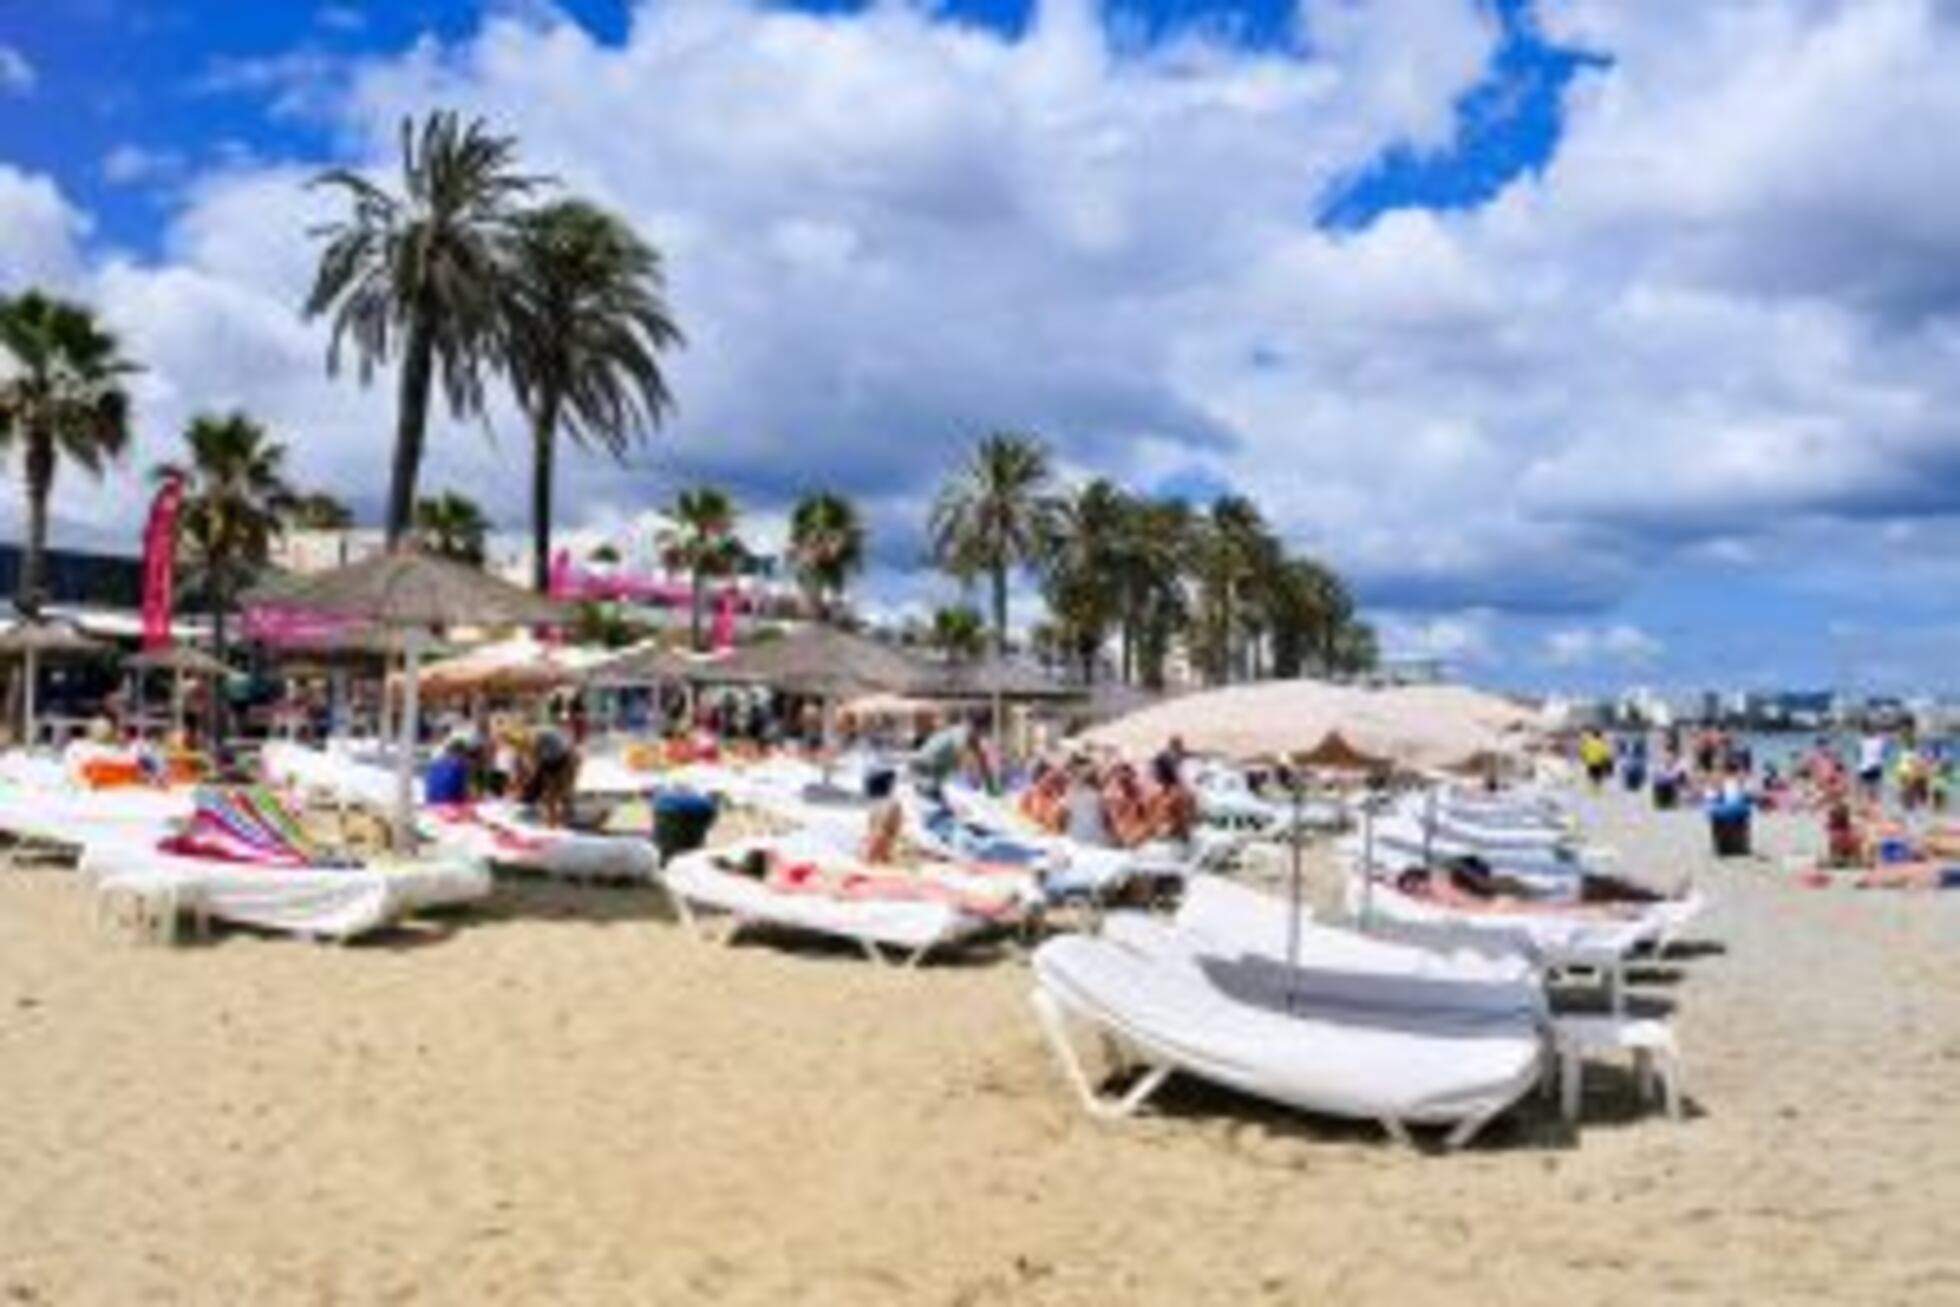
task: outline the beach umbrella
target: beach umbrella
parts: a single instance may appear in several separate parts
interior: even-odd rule
[[[219,678],[228,676],[231,669],[212,655],[187,645],[170,645],[157,649],[143,651],[126,659],[124,666],[140,674],[149,671],[169,671],[172,675],[172,714],[174,727],[181,731],[183,727],[183,681],[188,676]]]
[[[408,848],[413,809],[414,756],[419,728],[420,658],[433,631],[456,626],[497,627],[556,625],[569,620],[569,609],[558,602],[513,585],[477,568],[402,548],[304,578],[282,578],[247,595],[246,602],[275,605],[283,609],[369,623],[394,635],[404,656],[402,721],[396,768],[395,838],[398,849]]]
[[[703,678],[721,683],[766,685],[790,693],[818,699],[837,700],[877,692],[917,695],[932,683],[931,670],[909,654],[879,641],[826,625],[809,624],[778,639],[748,645],[713,666],[711,675]]]
[[[713,681],[718,668],[727,660],[720,655],[698,655],[674,649],[658,642],[626,650],[596,663],[579,674],[586,684],[597,687],[631,687],[673,683],[692,685]]]
[[[43,659],[84,656],[108,652],[108,646],[83,634],[70,624],[34,619],[18,621],[0,634],[0,655],[21,657],[23,665],[23,744],[32,748],[37,733],[36,688],[38,665]]]

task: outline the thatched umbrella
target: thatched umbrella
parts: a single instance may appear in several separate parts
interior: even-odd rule
[[[943,700],[990,701],[997,698],[1007,702],[1058,702],[1084,699],[1088,693],[1085,688],[1061,682],[1034,668],[991,657],[969,662],[956,662],[930,667],[927,685],[918,692],[923,696]]]
[[[23,662],[23,737],[25,745],[32,747],[36,734],[36,684],[39,661],[44,658],[78,657],[108,652],[108,646],[82,633],[72,625],[38,619],[28,619],[16,623],[0,634],[0,656],[19,656]]]
[[[172,706],[173,724],[180,732],[183,727],[183,681],[190,676],[219,678],[229,675],[231,669],[216,657],[192,646],[171,645],[158,649],[141,652],[126,659],[124,665],[137,674],[139,690],[141,674],[151,671],[169,671],[172,675]]]
[[[413,762],[419,724],[418,674],[424,641],[433,629],[460,626],[497,627],[555,625],[568,621],[569,610],[558,602],[512,585],[477,568],[403,548],[349,565],[300,579],[283,578],[248,595],[245,602],[274,605],[282,609],[366,622],[396,634],[405,658],[402,727],[396,766],[395,840],[399,848],[407,849],[413,808]]]
[[[694,685],[713,681],[727,659],[686,653],[657,643],[632,648],[586,669],[581,674],[581,679],[589,686],[607,688],[647,686],[671,683]]]
[[[779,639],[746,646],[716,665],[704,679],[722,683],[765,685],[791,693],[832,701],[868,693],[929,694],[931,670],[903,651],[866,637],[832,627],[812,623]]]

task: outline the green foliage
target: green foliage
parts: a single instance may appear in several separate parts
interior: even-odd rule
[[[821,491],[806,495],[795,504],[790,522],[789,563],[811,611],[826,620],[831,619],[851,578],[861,571],[865,560],[866,531],[854,503],[836,493]]]
[[[447,491],[417,502],[414,515],[418,545],[429,553],[473,566],[481,566],[485,560],[488,538],[492,525],[480,506],[472,498],[453,491]]]
[[[121,356],[119,343],[85,307],[31,290],[16,297],[0,297],[0,355],[11,361],[11,368],[0,367],[0,457],[20,450],[27,507],[27,529],[17,598],[22,611],[35,612],[44,600],[42,581],[46,546],[48,502],[59,463],[71,462],[98,478],[109,462],[121,457],[128,443],[128,397],[124,381],[137,367]]]

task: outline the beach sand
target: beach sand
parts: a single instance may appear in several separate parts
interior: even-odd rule
[[[1603,836],[1664,877],[1691,871],[1722,901],[1701,934],[1726,946],[1646,973],[1639,1000],[1677,1006],[1693,1111],[1681,1125],[1640,1109],[1623,1072],[1596,1073],[1576,1138],[1539,1107],[1457,1156],[1399,1150],[1370,1128],[1302,1118],[1200,1086],[1173,1086],[1156,1115],[1117,1126],[1088,1119],[1065,1092],[1028,1017],[1026,964],[1014,956],[912,972],[873,968],[843,950],[703,947],[680,934],[652,891],[507,888],[488,910],[345,949],[233,934],[170,951],[93,934],[73,878],[48,871],[0,876],[0,1303],[1450,1303],[1927,1303],[1960,1301],[1960,895],[1803,891],[1769,863],[1710,868],[1698,819],[1657,817],[1616,798],[1588,805]]]

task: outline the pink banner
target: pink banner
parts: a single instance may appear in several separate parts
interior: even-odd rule
[[[144,533],[142,616],[142,643],[146,651],[167,648],[171,642],[176,522],[183,495],[182,478],[173,474],[164,479],[153,501]]]
[[[734,650],[736,625],[735,618],[736,595],[732,588],[724,587],[719,596],[712,637],[712,648],[718,652],[728,652]]]

